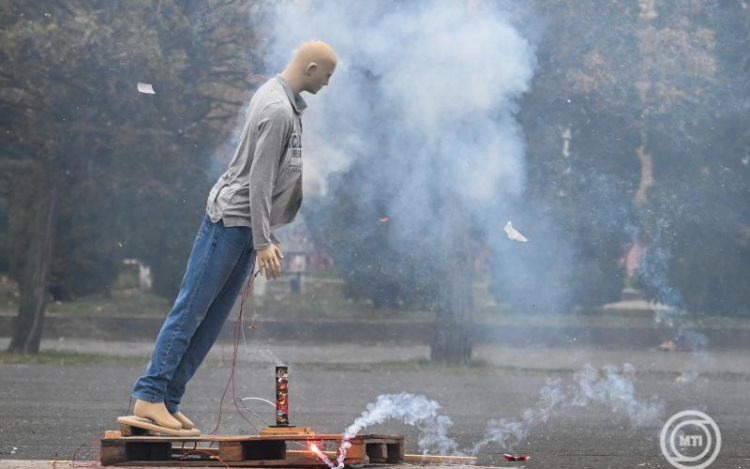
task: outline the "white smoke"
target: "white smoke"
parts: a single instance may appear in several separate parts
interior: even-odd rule
[[[440,454],[445,454],[455,451],[457,447],[457,443],[447,436],[447,431],[453,424],[449,417],[437,414],[441,406],[435,401],[429,399],[423,395],[415,395],[404,392],[397,394],[379,395],[375,402],[369,404],[360,417],[344,431],[344,437],[349,439],[356,435],[364,428],[390,420],[395,419],[403,421],[405,424],[418,427],[421,431],[418,443],[421,452],[436,452]]]
[[[558,379],[551,379],[541,391],[538,403],[533,407],[524,410],[518,420],[496,419],[488,421],[484,435],[468,453],[476,454],[487,445],[494,444],[507,451],[523,441],[534,426],[545,423],[558,411],[596,404],[609,408],[613,413],[627,416],[633,427],[654,425],[658,423],[664,408],[663,403],[655,398],[642,399],[636,396],[634,381],[636,369],[627,362],[621,369],[612,365],[604,366],[601,371],[588,363],[574,375],[574,382],[566,386]],[[419,449],[423,454],[432,453],[444,455],[463,455],[456,441],[447,435],[453,422],[449,417],[439,414],[440,405],[426,396],[403,393],[380,395],[345,431],[336,462],[321,458],[333,469],[343,469],[347,450],[351,447],[349,441],[367,427],[391,420],[401,421],[405,424],[417,427],[420,431],[418,443]]]
[[[422,395],[415,395],[404,392],[397,394],[380,395],[374,402],[367,405],[366,410],[345,430],[337,459],[336,469],[344,468],[344,461],[347,450],[351,447],[349,441],[365,428],[373,425],[383,423],[389,420],[398,420],[408,425],[415,426],[420,429],[420,436],[418,442],[419,450],[425,454],[429,453],[448,454],[457,452],[458,445],[456,441],[447,436],[448,430],[453,424],[450,418],[438,413],[440,406],[437,402]],[[335,466],[329,462],[324,460],[331,467]]]
[[[520,420],[492,420],[488,422],[484,438],[475,445],[471,453],[475,454],[487,444],[495,444],[504,450],[508,450],[523,441],[534,426],[548,421],[555,411],[597,404],[607,407],[614,413],[627,415],[633,427],[652,425],[657,423],[663,410],[663,403],[653,398],[640,400],[635,393],[634,378],[635,368],[627,362],[621,369],[612,365],[606,366],[600,371],[588,363],[574,375],[574,383],[564,387],[559,379],[549,380],[547,385],[540,392],[540,399],[535,407],[524,410]]]
[[[403,167],[394,172],[412,180],[404,188],[392,213],[403,212],[425,198],[423,178],[434,177],[424,169],[440,167],[455,180],[454,188],[464,200],[480,199],[490,203],[499,186],[508,193],[518,194],[524,187],[523,142],[513,116],[515,99],[528,89],[535,65],[534,48],[508,20],[509,14],[492,2],[435,1],[415,2],[342,0],[334,1],[285,2],[274,6],[269,69],[281,70],[297,45],[307,40],[320,39],[332,45],[338,54],[339,64],[329,86],[315,97],[306,95],[311,104],[305,119],[305,177],[312,185],[324,185],[326,174],[344,168],[353,158],[363,155],[374,156],[396,152],[403,156]]]

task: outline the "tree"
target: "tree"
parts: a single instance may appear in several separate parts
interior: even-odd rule
[[[711,86],[700,89],[700,95],[676,117],[681,133],[674,135],[664,133],[653,139],[655,150],[654,168],[656,179],[651,195],[643,207],[644,230],[651,241],[641,274],[641,284],[650,297],[696,312],[714,315],[750,315],[748,280],[750,276],[750,214],[746,202],[750,196],[750,133],[747,123],[750,106],[750,54],[747,47],[750,29],[747,7],[734,2],[705,6],[693,12],[690,21],[711,48],[711,64],[715,78]],[[667,15],[673,12],[659,4]]]
[[[189,2],[162,0],[117,3],[70,0],[50,4],[16,1],[3,2],[0,42],[0,107],[3,131],[0,136],[5,151],[0,162],[12,174],[9,206],[13,249],[11,257],[12,273],[20,285],[21,301],[10,351],[37,352],[41,338],[46,298],[52,277],[63,278],[72,266],[116,264],[125,256],[136,256],[153,265],[157,284],[162,292],[172,293],[180,283],[174,272],[182,269],[198,220],[195,215],[204,207],[212,148],[227,135],[237,115],[235,111],[255,79],[245,68],[255,57],[249,50],[256,38],[245,21],[247,8],[235,1]],[[111,278],[112,269],[90,268],[88,277],[64,287],[69,291],[106,288],[107,280],[85,286],[87,280],[100,275]],[[137,93],[137,82],[153,83],[156,95]],[[97,246],[81,265],[82,246]]]
[[[616,262],[638,235],[650,239],[652,254],[666,247],[654,230],[663,225],[674,211],[653,211],[657,188],[668,181],[660,179],[659,170],[667,166],[677,168],[698,163],[686,161],[687,155],[705,156],[688,150],[686,143],[706,138],[691,124],[707,115],[711,100],[718,96],[714,32],[703,19],[717,7],[687,1],[671,2],[604,2],[563,0],[538,4],[540,14],[549,19],[544,41],[540,45],[540,69],[531,92],[524,101],[521,116],[529,147],[529,176],[527,209],[518,211],[518,218],[527,219],[530,232],[545,233],[520,254],[516,264],[533,267],[516,275],[497,276],[495,283],[499,296],[526,311],[556,308],[562,312],[577,304],[589,308],[618,298],[624,275]]]

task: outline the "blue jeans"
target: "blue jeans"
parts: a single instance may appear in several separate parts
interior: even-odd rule
[[[241,292],[255,259],[251,229],[247,227],[225,227],[222,220],[213,224],[206,213],[195,240],[178,296],[158,335],[153,352],[144,375],[137,379],[131,393],[133,397],[152,403],[164,402],[169,412],[176,413],[187,384],[214,344],[237,298]]]

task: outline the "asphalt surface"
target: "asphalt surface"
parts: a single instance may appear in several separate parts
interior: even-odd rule
[[[673,413],[691,408],[704,411],[716,421],[721,431],[722,448],[711,468],[750,468],[750,361],[743,352],[723,352],[701,357],[679,352],[667,353],[652,349],[617,351],[586,348],[549,348],[515,349],[498,346],[476,350],[486,366],[464,369],[420,364],[427,351],[421,347],[334,345],[250,344],[241,346],[237,370],[236,397],[256,396],[273,399],[273,364],[283,359],[290,367],[291,423],[313,427],[319,433],[342,433],[379,394],[406,392],[425,395],[441,404],[441,412],[454,420],[449,433],[465,451],[483,438],[488,419],[521,419],[525,411],[540,414],[540,391],[554,378],[563,387],[575,384],[574,374],[587,362],[597,367],[633,363],[638,371],[632,376],[636,401],[632,407],[612,404],[617,400],[553,408],[548,418],[527,426],[528,435],[515,447],[486,446],[478,455],[480,464],[507,467],[550,468],[672,468],[660,453],[659,435],[662,425]],[[124,354],[129,349],[134,364],[0,365],[0,467],[31,469],[53,466],[50,460],[70,461],[78,447],[76,468],[99,456],[93,443],[107,430],[117,429],[115,418],[127,412],[130,387],[142,370],[151,345],[87,342],[80,343],[76,350],[94,353]],[[191,382],[181,408],[206,434],[216,426],[220,399],[230,373],[229,349],[218,346]],[[390,433],[406,435],[407,452],[416,452],[420,431],[401,422],[392,421],[365,429],[364,433]],[[219,434],[252,434],[256,431],[238,415],[227,397]],[[657,418],[635,426],[629,416],[644,402],[658,402],[664,406]],[[500,455],[505,452],[528,453],[532,458],[526,463],[508,463]],[[685,379],[684,369],[692,364],[702,373],[699,377]],[[253,407],[270,421],[272,413],[261,404]],[[47,350],[61,347],[59,341],[43,344]],[[69,462],[54,467],[67,468]]]

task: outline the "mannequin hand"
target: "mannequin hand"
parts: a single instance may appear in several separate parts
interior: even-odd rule
[[[283,254],[277,245],[271,244],[270,246],[262,250],[258,251],[257,256],[258,267],[262,274],[266,276],[266,278],[278,278],[281,274],[280,259],[284,258]]]

